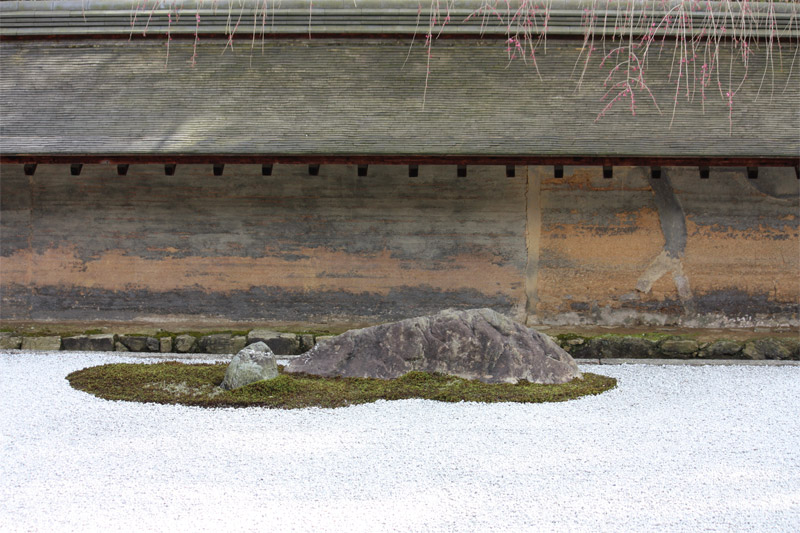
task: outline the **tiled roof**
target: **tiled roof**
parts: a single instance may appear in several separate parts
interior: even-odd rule
[[[623,96],[602,118],[598,117],[615,93],[603,100],[609,65],[600,66],[599,53],[591,60],[581,83],[580,41],[550,39],[538,60],[539,75],[531,62],[509,61],[502,41],[440,40],[434,44],[426,90],[427,53],[425,47],[408,39],[277,39],[261,42],[236,41],[231,49],[224,39],[202,41],[195,66],[190,66],[193,40],[172,40],[168,54],[165,40],[6,41],[0,47],[0,147],[4,156],[39,154],[244,154],[270,156],[348,155],[443,156],[528,156],[532,155],[722,157],[797,157],[800,153],[800,67],[787,79],[795,47],[782,47],[783,62],[765,70],[764,54],[751,57],[748,75],[729,109],[724,87],[706,87],[670,81],[671,53],[651,56],[646,79],[658,103],[658,109],[645,91],[635,92],[636,117],[631,114],[629,97]]]
[[[739,0],[719,2],[690,2],[685,0],[545,0],[530,2],[520,11],[520,0],[460,0],[436,2],[438,10],[427,0],[185,0],[170,2],[147,0],[64,0],[60,1],[0,1],[0,37],[26,37],[56,35],[147,35],[215,34],[264,35],[277,34],[359,34],[376,35],[419,34],[423,39],[433,18],[435,35],[504,35],[510,34],[585,35],[590,12],[597,17],[592,23],[594,35],[614,35],[652,31],[658,36],[680,33],[684,35],[708,35],[710,24],[732,36],[741,36],[743,20],[749,37],[800,38],[800,22],[797,2],[777,2],[771,3]],[[652,22],[668,16],[683,23],[652,26]],[[181,6],[170,11],[169,6]]]

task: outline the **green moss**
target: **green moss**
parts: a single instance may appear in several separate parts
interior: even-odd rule
[[[616,386],[616,379],[586,373],[583,378],[559,385],[540,385],[522,381],[517,384],[490,384],[439,374],[412,372],[393,380],[362,378],[325,378],[309,375],[284,373],[281,366],[278,378],[259,382],[231,391],[223,391],[220,387],[227,365],[217,364],[186,365],[175,361],[155,364],[113,364],[87,368],[70,374],[67,378],[73,387],[105,399],[215,407],[236,407],[257,406],[288,409],[310,407],[340,407],[377,401],[418,398],[449,402],[470,401],[491,403],[496,402],[512,402],[533,403],[563,401],[587,395],[599,394]]]
[[[574,333],[562,333],[564,334],[559,334],[555,337],[558,341],[565,342],[570,340],[581,339],[586,339],[589,337],[585,337]]]
[[[330,328],[332,329],[320,330],[313,330],[291,331],[285,331],[288,333],[292,333],[298,335],[309,334],[315,337],[322,336],[336,336],[346,332],[349,329],[345,328]]]
[[[205,336],[221,334],[229,334],[233,336],[247,336],[250,330],[214,330],[212,331],[184,331],[172,333],[173,332],[161,332],[162,336],[168,336],[172,337],[180,335],[189,335],[198,339]]]

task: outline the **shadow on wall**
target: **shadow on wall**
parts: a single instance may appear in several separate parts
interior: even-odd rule
[[[649,294],[654,283],[661,279],[664,275],[671,274],[686,315],[693,315],[695,310],[692,293],[688,277],[685,275],[682,261],[685,255],[687,239],[686,216],[668,175],[668,171],[664,171],[660,179],[651,179],[650,182],[655,198],[661,229],[665,242],[663,249],[650,263],[648,267],[637,281],[633,297],[643,294]]]
[[[637,281],[635,291],[624,296],[625,300],[638,300],[650,293],[654,284],[666,275],[671,275],[686,319],[691,319],[698,314],[724,313],[743,317],[754,314],[754,306],[763,314],[798,314],[798,305],[783,305],[772,300],[771,295],[764,291],[756,292],[734,288],[727,288],[715,291],[705,291],[699,298],[693,295],[689,274],[684,264],[687,245],[687,216],[666,168],[661,179],[649,179],[659,217],[660,227],[664,240],[663,249],[650,263]],[[796,206],[800,195],[800,183],[795,179],[789,179],[789,169],[764,168],[757,179],[750,179],[744,169],[736,169],[731,177],[740,188],[751,189],[756,192],[756,197],[762,196],[768,205]],[[761,232],[761,214],[756,214],[755,221],[741,220],[740,230]],[[775,218],[791,222],[796,220],[798,214]],[[724,227],[723,218],[719,217],[713,222]],[[718,281],[721,285],[732,283],[728,278]],[[789,239],[790,235],[784,233],[776,238]],[[737,273],[733,264],[731,274],[734,278]]]

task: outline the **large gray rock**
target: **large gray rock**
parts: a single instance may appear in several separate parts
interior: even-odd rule
[[[264,342],[257,342],[246,347],[239,351],[233,358],[226,371],[221,387],[227,390],[235,389],[258,381],[270,379],[277,377],[278,373],[275,356]]]
[[[492,383],[515,383],[520,380],[546,384],[565,383],[581,375],[571,356],[546,335],[541,334],[489,309],[477,309],[465,311],[447,310],[432,316],[420,317],[348,332],[333,338],[318,341],[313,349],[291,362],[285,369],[289,372],[300,372],[324,376],[366,377],[393,379],[412,371],[436,372]]]
[[[258,342],[263,342],[268,345],[273,353],[277,355],[294,355],[300,353],[300,349],[301,345],[297,335],[289,333],[280,333],[272,330],[264,329],[257,329],[249,332],[247,336],[247,343],[250,344]]]

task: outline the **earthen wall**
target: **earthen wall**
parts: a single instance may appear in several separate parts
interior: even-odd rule
[[[354,166],[323,165],[315,177],[303,165],[275,165],[272,176],[262,176],[260,165],[228,165],[222,176],[214,176],[210,165],[179,165],[174,176],[166,176],[162,165],[131,165],[127,176],[118,176],[112,165],[85,165],[77,177],[64,165],[39,165],[33,176],[26,176],[21,165],[3,165],[0,183],[0,317],[5,321],[61,321],[130,320],[186,322],[222,320],[271,324],[367,324],[431,313],[447,307],[490,307],[532,324],[564,324],[724,326],[797,326],[800,289],[800,203],[794,169],[761,169],[757,180],[748,179],[745,169],[712,169],[709,179],[700,179],[696,168],[664,168],[660,180],[651,179],[649,168],[615,167],[613,179],[604,179],[599,167],[565,167],[563,179],[554,179],[552,167],[518,167],[511,179],[503,166],[470,166],[466,177],[458,177],[455,166],[420,166],[418,177],[409,177],[406,165],[371,165],[366,177],[359,177]]]

